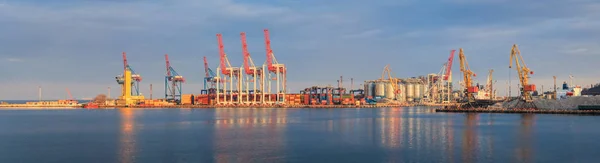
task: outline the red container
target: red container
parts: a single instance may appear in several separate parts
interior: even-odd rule
[[[531,85],[526,85],[524,88],[525,91],[535,91],[536,90],[536,86],[533,84],[529,84]]]
[[[472,87],[470,87],[466,90],[470,93],[477,93],[478,91],[478,87],[474,86]]]

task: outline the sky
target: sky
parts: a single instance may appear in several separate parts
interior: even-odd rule
[[[262,64],[265,60],[263,29],[269,28],[273,51],[278,61],[288,67],[288,92],[295,92],[314,85],[335,85],[342,74],[345,78],[344,84],[349,87],[349,78],[354,78],[356,88],[362,81],[380,78],[383,66],[389,64],[395,77],[405,78],[439,72],[451,49],[463,48],[472,71],[478,74],[475,80],[485,82],[488,70],[493,69],[499,95],[505,95],[510,73],[515,95],[517,79],[516,70],[508,69],[510,49],[513,44],[518,44],[527,66],[535,72],[529,81],[549,91],[553,76],[557,76],[557,82],[569,81],[569,74],[574,75],[573,84],[586,86],[600,82],[600,3],[596,0],[556,0],[534,1],[500,0],[326,0],[263,0],[245,1],[223,0],[127,0],[0,0],[0,90],[0,100],[37,99],[37,86],[43,87],[43,99],[63,99],[68,97],[65,88],[69,88],[75,98],[91,98],[112,88],[111,96],[115,97],[119,92],[119,86],[113,78],[122,73],[121,52],[127,52],[129,64],[143,77],[141,92],[148,96],[150,83],[154,86],[153,97],[163,97],[165,67],[164,54],[169,54],[172,66],[187,79],[182,93],[200,93],[204,74],[202,57],[207,56],[210,67],[216,69],[220,58],[215,34],[222,33],[226,52],[233,66],[242,66],[243,62],[239,32],[246,32],[249,50],[255,63]],[[461,80],[457,56],[453,65],[454,82]]]

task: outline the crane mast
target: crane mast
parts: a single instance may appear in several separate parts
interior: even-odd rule
[[[529,74],[533,74],[533,70],[532,72],[526,65],[523,59],[517,44],[514,44],[512,47],[510,57],[510,63],[509,68],[512,68],[514,61],[515,67],[516,71],[517,70],[521,86],[521,100],[528,103],[532,102],[533,100],[531,93],[533,91],[537,88],[534,84],[529,84]]]
[[[460,48],[459,51],[460,69],[463,74],[464,81],[465,87],[465,91],[464,89],[465,96],[470,103],[475,102],[474,92],[475,93],[479,92],[478,91],[478,87],[474,86],[472,86],[472,77],[476,77],[476,74],[471,71],[465,56],[462,48]]]

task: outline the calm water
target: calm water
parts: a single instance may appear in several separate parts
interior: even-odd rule
[[[600,162],[600,117],[590,116],[492,114],[435,113],[432,109],[421,107],[407,108],[353,109],[149,109],[69,110],[0,110],[0,163],[74,162],[98,163],[119,162],[312,162],[500,162]]]

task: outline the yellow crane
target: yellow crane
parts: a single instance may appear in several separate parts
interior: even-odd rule
[[[476,77],[476,74],[471,71],[466,58],[465,56],[462,48],[459,49],[460,70],[463,73],[465,88],[464,92],[467,99],[469,103],[471,103],[475,102],[474,92],[475,93],[479,92],[478,91],[478,87],[476,86],[472,86],[472,77]]]
[[[526,65],[520,53],[520,51],[517,45],[518,44],[514,44],[511,51],[510,58],[510,63],[509,68],[513,68],[512,67],[514,61],[516,67],[515,67],[518,73],[520,82],[521,84],[521,100],[527,103],[529,103],[533,101],[531,93],[532,91],[536,90],[536,86],[533,84],[529,84],[529,74],[533,74],[533,70],[532,72]]]
[[[398,87],[398,82],[401,81],[397,78],[392,77],[391,73],[391,69],[389,68],[389,64],[384,67],[380,80],[387,80],[385,79],[384,79],[387,73],[388,80],[389,80],[394,91],[394,101],[397,97],[397,94],[401,93]]]

